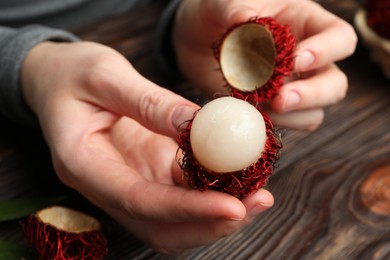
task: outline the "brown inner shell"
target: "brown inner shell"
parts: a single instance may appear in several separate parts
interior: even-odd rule
[[[51,225],[60,230],[63,230],[67,232],[79,233],[82,232],[96,230],[100,229],[100,225],[97,220],[87,215],[75,210],[63,207],[55,206],[42,210],[37,213],[37,218],[41,220],[44,223]]]
[[[275,46],[272,35],[263,25],[254,23],[239,25],[226,36],[221,47],[220,58],[220,63],[223,74],[228,84],[234,88],[246,92],[253,91],[263,86],[270,78],[274,71],[276,56]]]

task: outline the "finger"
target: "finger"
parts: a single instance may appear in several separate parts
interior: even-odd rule
[[[200,11],[204,16],[208,18],[208,21],[220,28],[224,28],[225,29],[236,23],[241,22],[248,19],[253,16],[257,15],[251,6],[254,4],[247,1],[240,1],[232,0],[228,1],[218,0],[213,1],[200,1]]]
[[[273,206],[274,202],[274,198],[272,194],[268,191],[264,189],[260,189],[255,193],[248,197],[244,199],[243,198],[243,203],[245,206],[247,210],[247,215],[248,219],[251,219],[255,217],[259,214],[263,212]]]
[[[194,221],[224,219],[233,220],[244,219],[246,212],[245,208],[239,200],[234,197],[224,194],[216,192],[203,192],[170,185],[166,185],[147,181],[135,176],[138,175],[119,162],[105,159],[96,153],[93,157],[88,156],[86,162],[79,163],[100,162],[89,166],[83,173],[83,178],[78,179],[86,189],[83,194],[99,204],[105,204],[114,205],[126,213],[129,218],[136,219],[157,220],[169,222]]]
[[[196,190],[191,190],[180,187],[165,185],[154,183],[139,182],[134,184],[128,189],[125,201],[125,207],[130,214],[139,218],[155,220],[163,220],[169,222],[216,220],[240,220],[244,219],[246,212],[245,208],[241,202],[237,198],[219,192],[211,191],[204,192]]]
[[[183,250],[194,247],[210,243],[222,238],[228,236],[244,227],[251,219],[273,206],[274,202],[274,199],[271,193],[261,188],[259,191],[243,200],[248,212],[248,215],[246,219],[239,221],[219,220],[213,221],[172,223],[154,222],[135,221],[135,223],[129,223],[127,220],[127,226],[130,231],[140,237],[149,244],[157,251],[165,253],[175,253],[179,250]],[[185,232],[186,236],[183,236],[183,232]]]
[[[164,254],[176,254],[184,250],[206,245],[237,232],[248,223],[246,220],[240,221],[233,221],[223,220],[213,221],[191,222],[170,223],[155,221],[130,220],[119,212],[108,209],[111,215],[128,230],[134,235],[146,243],[155,250]]]
[[[316,129],[320,126],[323,121],[324,117],[324,113],[323,109],[312,109],[310,110],[298,110],[285,113],[278,113],[273,111],[269,111],[268,114],[272,120],[275,126],[279,127],[292,129],[304,131],[312,131]]]
[[[299,16],[296,22],[297,26],[304,29],[303,33],[297,33],[300,41],[297,47],[295,66],[295,71],[300,72],[311,70],[342,59],[351,55],[355,50],[357,42],[357,36],[352,26],[346,22],[327,11],[317,4],[306,0],[306,2],[301,5],[305,5],[306,11]],[[298,28],[296,31],[303,31]]]
[[[298,110],[318,108],[336,103],[344,98],[346,94],[348,86],[348,81],[346,76],[336,65],[332,64],[319,70],[312,76],[308,78],[289,82],[281,89],[278,96],[272,100],[272,108],[278,112],[286,112]]]
[[[136,120],[149,129],[155,132],[174,137],[176,137],[178,128],[186,121],[192,118],[194,113],[199,107],[195,104],[176,94],[168,90],[158,86],[145,78],[136,71],[132,67],[125,58],[118,54],[107,57],[107,55],[90,68],[83,83],[87,87],[86,95],[82,96],[78,93],[80,99],[87,100],[97,105],[122,116],[126,116]]]
[[[79,155],[77,164],[82,165],[88,164],[88,170],[81,166],[77,170],[83,171],[75,173],[82,176],[77,179],[77,184],[82,194],[92,201],[100,206],[111,205],[116,208],[122,210],[127,217],[133,219],[156,220],[170,222],[213,220],[223,219],[230,220],[239,220],[244,218],[246,213],[245,208],[239,200],[231,196],[217,192],[203,192],[194,190],[190,190],[180,187],[151,182],[136,176],[138,175],[120,162],[105,157],[101,152],[89,152],[88,158],[84,159],[85,155]],[[96,162],[93,166],[90,163],[91,161]]]
[[[240,23],[248,21],[249,18],[259,15],[257,10],[254,6],[250,1],[228,1],[230,2],[222,1],[217,1],[218,9],[216,10],[224,10],[221,12],[216,12],[219,17],[220,22],[221,20],[221,25],[225,28],[229,28],[234,25]]]

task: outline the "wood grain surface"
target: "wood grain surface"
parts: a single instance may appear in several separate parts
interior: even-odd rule
[[[74,192],[63,186],[56,178],[52,169],[48,150],[39,132],[16,126],[4,120],[0,132],[0,200],[33,195],[68,194],[70,198],[66,203],[100,217],[104,223],[108,232],[110,251],[108,259],[384,259],[390,259],[390,81],[385,78],[376,65],[371,62],[367,48],[359,44],[357,51],[352,57],[338,64],[348,75],[350,87],[347,96],[341,103],[327,108],[324,124],[317,131],[310,133],[287,130],[283,139],[284,146],[277,170],[267,187],[275,196],[275,206],[257,218],[243,230],[213,244],[187,251],[175,256],[160,255],[125,231],[113,221]],[[76,30],[83,39],[96,41],[109,45],[124,54],[142,74],[159,84],[167,87],[195,101],[203,100],[203,96],[186,81],[168,78],[160,70],[153,56],[154,35],[158,17],[162,10],[164,1],[141,10]],[[359,6],[359,1],[317,1],[326,8],[350,22]],[[19,222],[0,223],[0,238],[24,244]]]

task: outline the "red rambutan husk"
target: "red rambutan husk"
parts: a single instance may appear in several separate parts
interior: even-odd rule
[[[215,58],[220,62],[220,51],[224,40],[228,34],[239,26],[250,23],[254,23],[262,25],[272,34],[275,45],[276,53],[276,58],[274,66],[274,72],[266,84],[260,87],[255,91],[251,92],[244,92],[234,88],[225,80],[227,86],[233,94],[238,93],[241,95],[246,96],[256,95],[260,102],[268,101],[275,97],[275,96],[284,83],[284,77],[290,76],[294,66],[294,52],[296,45],[296,40],[289,27],[280,24],[274,19],[270,17],[261,17],[263,18],[253,17],[246,22],[237,24],[231,28],[217,41],[212,46]]]
[[[369,27],[377,33],[383,37],[390,39],[390,0],[366,0],[363,6],[366,12],[366,20]]]
[[[108,253],[107,241],[103,234],[98,230],[93,230],[78,232],[70,232],[56,228],[56,227],[48,223],[44,223],[35,213],[29,216],[23,224],[23,228],[25,236],[28,242],[37,252],[39,259],[62,260],[66,259],[71,260],[91,259],[94,260],[103,259]]]
[[[264,119],[266,127],[266,142],[264,150],[258,160],[243,170],[239,171],[224,173],[214,173],[208,170],[198,163],[193,154],[190,141],[190,133],[193,120],[189,121],[187,127],[180,132],[177,139],[179,147],[182,151],[183,155],[179,162],[182,169],[190,187],[203,191],[210,189],[230,194],[238,198],[242,198],[252,194],[262,187],[267,183],[268,178],[272,173],[276,162],[279,158],[279,153],[282,145],[280,136],[276,134],[272,123],[268,116],[259,109],[258,103],[252,103],[259,111],[262,115]],[[249,101],[247,96],[245,100]]]

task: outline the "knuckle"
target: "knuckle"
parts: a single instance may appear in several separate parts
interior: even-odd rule
[[[340,81],[341,83],[339,99],[340,100],[344,99],[346,96],[348,88],[348,77],[343,73],[342,72]]]
[[[123,211],[123,214],[128,216],[131,219],[143,219],[145,218],[145,214],[143,204],[142,191],[140,187],[140,185],[137,185],[133,184],[132,186],[127,188],[127,192],[126,192],[120,197],[118,205],[118,209]]]
[[[103,88],[108,87],[111,81],[109,72],[111,69],[111,65],[116,62],[116,58],[112,55],[108,54],[100,54],[90,59],[88,68],[83,76],[83,81],[84,85],[90,89],[94,90]]]
[[[82,169],[84,154],[82,147],[83,146],[82,142],[76,143],[76,141],[72,140],[61,135],[58,135],[56,140],[57,142],[56,146],[52,147],[52,162],[53,168],[57,176],[62,183],[67,186],[71,188],[76,189],[80,187],[80,178],[82,178]],[[80,156],[75,157],[74,154],[78,154]],[[80,140],[76,138],[75,140]]]
[[[76,188],[75,187],[74,183],[67,172],[66,167],[56,159],[53,159],[53,166],[57,176],[62,183],[68,187],[72,188]]]
[[[315,117],[313,117],[310,124],[309,123],[305,130],[311,132],[316,130],[320,127],[324,120],[324,112],[322,109],[317,112],[319,113],[316,113]]]
[[[340,25],[340,27],[345,38],[347,42],[347,47],[348,45],[347,52],[348,56],[353,54],[355,51],[357,45],[358,39],[357,35],[352,25],[348,23],[343,21]]]
[[[148,124],[152,124],[156,122],[156,116],[158,112],[162,109],[165,98],[166,100],[166,95],[167,94],[162,91],[158,90],[151,90],[153,91],[148,91],[143,95],[139,101],[138,106],[138,113],[140,117],[144,122]]]
[[[337,89],[336,93],[334,96],[334,102],[332,103],[336,103],[344,99],[346,96],[348,88],[348,80],[347,76],[343,72],[339,71],[338,79],[339,85]]]
[[[237,223],[223,223],[220,225],[215,225],[213,231],[215,238],[219,239],[227,237],[236,232],[238,228],[242,225],[242,223],[237,226]]]

